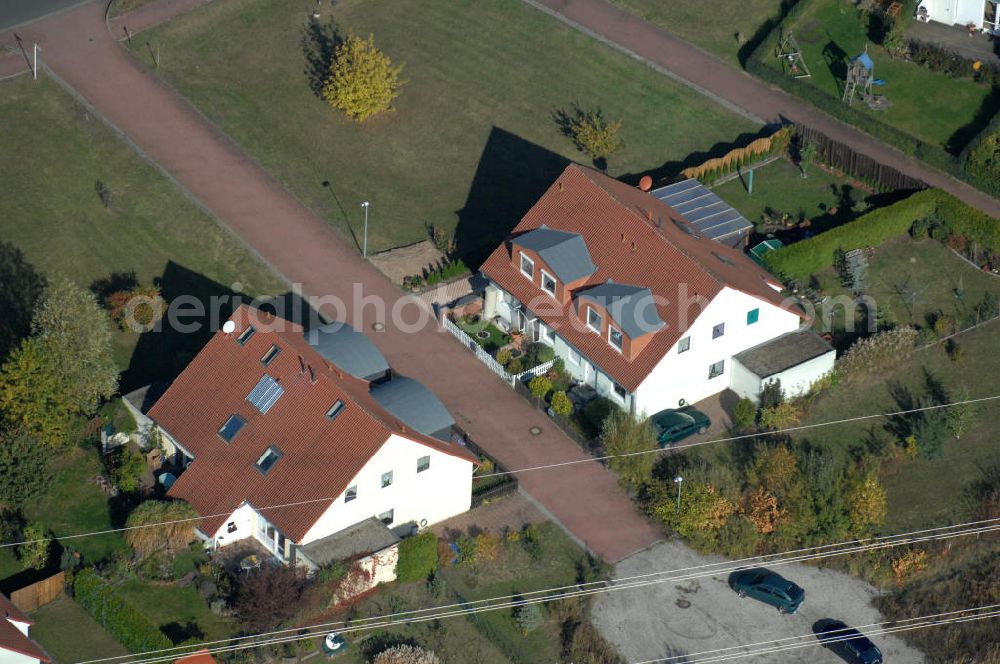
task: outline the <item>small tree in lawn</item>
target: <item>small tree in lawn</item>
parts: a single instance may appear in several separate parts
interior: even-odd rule
[[[887,507],[887,494],[875,475],[871,474],[859,482],[848,495],[847,499],[849,516],[855,532],[863,533],[874,527],[881,525],[885,519]]]
[[[22,537],[25,542],[18,547],[18,557],[23,567],[38,570],[44,569],[47,565],[51,556],[52,545],[53,541],[48,531],[42,524],[32,523],[24,528]]]
[[[569,136],[579,150],[588,154],[596,161],[602,161],[622,147],[623,142],[620,136],[622,121],[609,121],[604,118],[603,114],[599,109],[586,111],[575,104],[571,112],[560,111],[555,114],[555,119],[565,135]]]
[[[551,407],[555,413],[566,418],[572,413],[573,405],[571,401],[568,397],[565,391],[560,390],[554,393],[551,400]]]
[[[283,565],[276,567],[265,565],[251,574],[242,581],[237,594],[236,615],[242,625],[249,631],[258,632],[270,630],[293,616],[299,608],[299,601],[305,586],[305,572],[297,567]]]
[[[537,629],[541,626],[544,621],[544,617],[541,610],[537,604],[524,604],[514,608],[513,613],[515,621],[523,634],[527,634]]]
[[[650,478],[656,456],[653,452],[659,447],[654,430],[647,419],[639,420],[623,410],[618,409],[611,412],[603,424],[602,440],[609,456],[609,466],[618,474],[620,483],[624,486],[636,490]]]
[[[948,428],[957,440],[975,425],[979,412],[978,404],[972,403],[959,403],[957,402],[968,401],[969,395],[967,388],[963,386],[953,398],[953,405],[946,409]]]
[[[45,489],[50,479],[48,468],[49,450],[39,446],[35,439],[22,431],[16,430],[0,430],[0,504],[22,505]]]
[[[390,110],[392,102],[400,93],[403,82],[400,78],[402,66],[393,66],[389,57],[375,46],[373,34],[366,40],[351,33],[336,50],[330,72],[321,94],[332,107],[343,111],[351,118],[361,122],[379,113]]]
[[[126,523],[125,540],[134,551],[137,558],[142,559],[161,551],[173,551],[185,546],[194,539],[194,529],[199,523],[195,520],[198,516],[193,507],[182,501],[168,501],[147,500],[140,504],[130,513]]]

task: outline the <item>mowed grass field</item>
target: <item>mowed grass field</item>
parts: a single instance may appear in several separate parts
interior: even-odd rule
[[[158,73],[226,132],[307,205],[350,237],[360,238],[363,213],[359,202],[370,199],[369,251],[377,251],[426,239],[428,224],[457,237],[459,252],[468,257],[491,250],[571,159],[590,163],[558,129],[552,114],[577,104],[623,121],[624,148],[609,159],[609,172],[615,176],[673,172],[723,150],[741,135],[759,127],[518,0],[395,0],[391,2],[344,1],[322,7],[323,16],[310,32],[312,4],[274,0],[218,0],[143,34],[162,55]],[[316,45],[315,32],[343,36],[351,32],[364,36],[374,33],[376,44],[404,69],[405,86],[392,111],[360,125],[328,107],[315,93],[305,52]],[[149,63],[148,52],[136,47],[135,56]]]
[[[228,293],[237,281],[245,294],[281,294],[287,289],[279,278],[102,123],[52,81],[43,78],[35,82],[24,76],[0,83],[0,155],[0,182],[4,182],[4,212],[0,217],[0,239],[21,249],[30,263],[49,278],[64,275],[84,287],[115,272],[134,270],[141,284],[159,283],[166,297],[190,293],[202,298]],[[139,357],[133,357],[140,336],[122,332],[115,336],[115,355],[121,369],[132,369],[124,381],[126,388],[173,371],[178,339],[171,339],[169,348],[150,338]],[[95,188],[98,179],[113,190],[113,203],[106,209]],[[186,354],[200,346],[193,340]]]
[[[746,0],[742,2],[732,2],[728,0],[702,0],[695,2],[688,0],[613,0],[619,5],[663,30],[696,45],[733,65],[740,66],[738,55],[742,40],[750,40],[758,29],[770,18],[779,16],[781,0]]]

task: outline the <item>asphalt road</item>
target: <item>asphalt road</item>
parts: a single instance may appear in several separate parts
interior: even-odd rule
[[[42,18],[56,12],[64,10],[84,3],[91,0],[0,0],[0,31],[4,30]]]
[[[741,599],[729,588],[727,574],[677,582],[671,582],[601,594],[595,603],[593,613],[594,623],[604,636],[617,646],[627,662],[638,662],[673,656],[679,657],[678,662],[688,661],[683,655],[812,634],[813,623],[825,618],[835,618],[856,627],[886,620],[871,604],[879,591],[860,579],[836,572],[798,564],[773,566],[774,571],[802,586],[806,592],[805,602],[795,615],[783,615],[773,608],[749,598]],[[716,556],[701,556],[677,540],[671,540],[629,557],[614,566],[618,578],[664,570],[679,570],[724,560]],[[756,664],[787,664],[791,662],[808,662],[812,664],[845,664],[838,656],[817,645],[773,655],[752,657],[744,660]],[[872,641],[882,650],[886,663],[919,664],[925,660],[920,653],[895,636],[873,636]],[[805,642],[816,643],[810,636]]]

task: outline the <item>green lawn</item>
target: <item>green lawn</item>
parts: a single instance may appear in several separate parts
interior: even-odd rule
[[[62,597],[34,611],[31,616],[35,621],[30,630],[31,637],[44,647],[53,658],[56,664],[66,664],[87,660],[129,655],[128,651],[122,646],[81,607],[68,597]]]
[[[768,19],[779,15],[781,0],[747,0],[738,3],[727,0],[702,0],[695,2],[688,0],[613,0],[618,4],[665,31],[676,35],[735,65],[740,65],[738,54],[741,45],[737,35],[744,40],[751,40],[757,31]]]
[[[78,533],[105,530],[115,527],[107,496],[92,480],[103,471],[96,453],[89,450],[73,449],[64,453],[52,462],[53,479],[45,494],[24,506],[23,511],[27,521],[38,521],[54,532],[57,537]],[[81,553],[84,563],[91,564],[107,559],[117,551],[127,549],[121,534],[113,534],[61,540],[63,545],[76,549]]]
[[[4,213],[0,218],[0,238],[19,247],[36,269],[51,277],[62,274],[85,286],[116,271],[134,270],[142,284],[158,279],[168,299],[188,292],[202,298],[230,293],[231,284],[241,281],[244,294],[284,293],[283,283],[120,139],[50,80],[21,77],[0,83],[0,118],[6,130],[0,132],[0,153],[10,158],[0,160],[0,179],[4,184]],[[205,341],[201,335],[146,334],[141,340],[133,333],[116,333],[115,357],[124,371],[123,387],[129,388],[172,373]],[[94,187],[99,179],[115,192],[111,208],[104,207]]]
[[[369,251],[377,251],[425,239],[429,223],[448,234],[455,232],[459,252],[474,263],[496,244],[564,167],[567,159],[587,161],[559,131],[552,115],[577,103],[623,121],[624,150],[610,158],[609,172],[617,176],[652,171],[666,175],[726,149],[732,140],[759,127],[518,0],[483,3],[464,0],[402,0],[380,3],[345,0],[323,10],[322,26],[332,19],[340,33],[375,34],[377,44],[404,69],[406,84],[393,112],[359,125],[327,107],[312,91],[302,44],[308,21],[306,6],[274,0],[221,0],[201,7],[147,33],[144,38],[161,51],[160,74],[260,162],[306,204],[348,236],[361,234],[362,200],[370,199]],[[135,57],[149,60],[144,51],[137,48]]]
[[[821,232],[827,228],[852,220],[856,215],[850,210],[850,201],[865,199],[870,194],[849,178],[838,176],[815,165],[808,166],[806,170],[808,177],[802,178],[799,170],[788,159],[782,158],[753,171],[753,194],[748,193],[748,175],[743,176],[712,188],[714,192],[744,215],[747,219],[755,224],[760,224],[767,214],[773,218],[785,212],[797,219],[809,219],[815,232]],[[829,214],[831,208],[837,208],[837,214]]]
[[[176,644],[224,639],[233,635],[234,631],[233,625],[225,619],[212,613],[202,597],[194,587],[181,588],[172,583],[154,583],[134,579],[125,582],[118,587],[119,592],[124,601],[144,615],[156,625]]]
[[[838,99],[842,96],[848,61],[862,52],[867,44],[869,53],[875,63],[874,76],[887,82],[886,86],[873,88],[879,94],[885,95],[893,106],[882,112],[869,111],[863,103],[855,100],[854,107],[878,118],[883,122],[932,144],[938,144],[956,155],[971,137],[969,132],[959,131],[967,125],[974,124],[984,104],[990,96],[990,90],[971,81],[954,79],[898,58],[892,59],[884,49],[872,43],[858,12],[848,3],[838,0],[802,0],[811,3],[792,25],[784,26],[795,34],[812,77],[797,81],[802,85],[815,85]]]
[[[882,317],[899,324],[927,326],[930,314],[943,313],[959,321],[967,317],[988,291],[1000,296],[1000,278],[981,271],[955,256],[948,248],[935,240],[914,241],[908,235],[890,241],[877,248],[869,263],[867,275],[868,287],[866,292],[874,299]],[[831,295],[847,295],[848,291],[841,286],[833,268],[818,273],[817,277],[824,292]],[[836,329],[842,328],[842,312],[838,309],[832,326]]]

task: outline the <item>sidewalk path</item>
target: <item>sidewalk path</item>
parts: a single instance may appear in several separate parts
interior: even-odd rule
[[[432,323],[408,334],[387,320],[385,331],[373,332],[377,306],[369,303],[379,298],[389,310],[402,307],[406,321],[413,322],[422,310],[352,250],[325,223],[315,217],[214,126],[158,79],[142,71],[106,30],[103,2],[96,2],[19,29],[25,40],[42,44],[45,64],[132,142],[290,282],[299,283],[307,295],[335,294],[348,303],[356,302],[359,287],[367,298],[362,321],[347,311],[347,320],[370,335],[397,371],[425,382],[445,403],[463,428],[508,468],[515,469],[579,460],[576,465],[519,474],[521,486],[579,540],[610,562],[618,560],[659,540],[662,534],[638,512],[607,469],[593,461],[546,420],[545,416],[500,382],[449,335]],[[539,426],[543,433],[533,437],[528,429]],[[0,35],[2,44],[10,35]]]
[[[1000,201],[930,167],[829,116],[813,107],[723,62],[692,45],[659,29],[605,0],[524,0],[530,4],[597,38],[646,62],[705,93],[767,122],[776,122],[783,119],[810,126],[864,154],[880,162],[947,192],[994,217],[1000,218]]]

